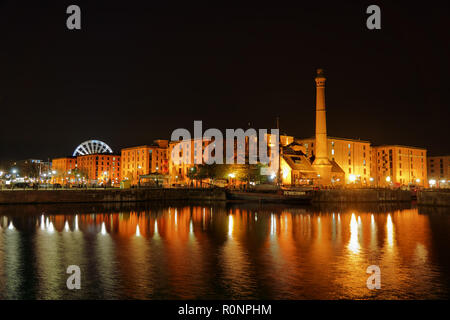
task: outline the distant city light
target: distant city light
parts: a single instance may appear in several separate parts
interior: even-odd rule
[[[386,177],[386,182],[390,182],[391,181],[391,177],[389,176]]]
[[[350,174],[349,176],[349,180],[352,182],[354,182],[356,180],[356,176],[354,174]]]

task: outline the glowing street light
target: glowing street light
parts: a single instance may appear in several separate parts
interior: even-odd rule
[[[386,182],[390,182],[391,181],[391,177],[389,176],[386,177]]]
[[[356,180],[356,176],[354,174],[350,174],[349,176],[349,180],[352,182],[355,182]]]
[[[234,173],[230,173],[228,176],[231,178],[235,178],[235,174]]]
[[[416,179],[416,183],[420,183],[420,179]]]
[[[429,182],[430,185],[435,185],[436,184],[436,180],[434,179],[430,179]]]

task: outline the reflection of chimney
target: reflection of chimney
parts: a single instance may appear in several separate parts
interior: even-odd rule
[[[327,184],[330,179],[331,173],[331,164],[328,158],[328,148],[326,124],[325,92],[325,82],[326,80],[323,69],[318,69],[317,74],[315,78],[316,86],[316,140],[315,155],[315,159],[313,165],[316,169],[323,183],[323,184]]]

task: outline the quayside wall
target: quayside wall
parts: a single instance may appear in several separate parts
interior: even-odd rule
[[[412,196],[410,191],[405,190],[383,189],[323,189],[315,192],[313,196],[313,202],[319,203],[323,202],[334,203],[363,202],[404,202],[412,200]]]
[[[450,207],[450,189],[449,191],[441,190],[437,191],[433,190],[422,190],[424,191],[419,191],[417,196],[418,204],[422,206],[435,206]]]
[[[66,190],[62,189],[58,190],[10,190],[0,191],[0,204],[17,204],[40,203],[83,203],[106,202],[126,202],[149,201],[155,200],[160,201],[185,200],[204,201],[223,201],[227,199],[224,190],[212,189],[174,189],[176,188],[158,189],[142,189],[109,189],[105,190],[101,189],[97,190]]]
[[[102,189],[94,190],[90,189],[86,190],[81,189],[34,190],[6,190],[0,191],[0,204],[27,204],[50,203],[91,203],[124,202],[155,201],[161,202],[177,200],[192,201],[226,201],[226,194],[224,190],[220,189],[158,188],[143,188],[141,189]],[[371,202],[404,202],[411,201],[411,192],[402,190],[378,189],[327,189],[314,192],[312,202],[317,203],[336,203]],[[428,200],[432,206],[435,202],[443,205],[441,200]]]

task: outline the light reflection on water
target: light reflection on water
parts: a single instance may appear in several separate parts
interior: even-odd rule
[[[238,204],[232,205],[193,205],[177,204],[156,207],[147,205],[121,207],[116,205],[101,206],[0,206],[0,299],[119,299],[123,298],[144,299],[379,299],[419,299],[450,298],[450,280],[449,242],[450,212],[444,209],[437,212],[424,212],[416,208],[376,207],[330,208],[267,206]],[[68,265],[79,265],[82,272],[81,290],[70,291],[66,287]],[[366,270],[369,265],[378,265],[381,269],[381,289],[374,291],[366,288]]]

